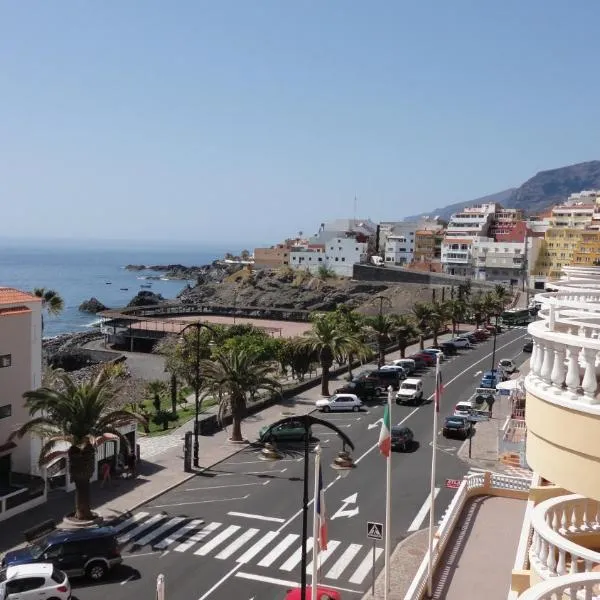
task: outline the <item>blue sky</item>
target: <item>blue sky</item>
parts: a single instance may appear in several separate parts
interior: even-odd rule
[[[599,158],[600,120],[597,25],[600,20],[600,4],[595,0],[409,1],[297,0],[177,0],[21,2],[0,0],[0,236],[57,237],[186,240],[205,243],[274,242],[300,230],[313,234],[323,220],[353,215],[353,197],[358,196],[358,215],[376,219],[392,219],[516,186],[540,170]]]

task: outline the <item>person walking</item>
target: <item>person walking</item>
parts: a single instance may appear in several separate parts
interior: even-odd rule
[[[112,484],[111,469],[111,467],[109,462],[105,462],[102,466],[101,473],[102,471],[102,478],[101,487],[104,487],[107,482],[109,486]]]

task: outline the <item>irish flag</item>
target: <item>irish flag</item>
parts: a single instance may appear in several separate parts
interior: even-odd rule
[[[381,454],[387,458],[390,456],[391,450],[391,436],[390,415],[389,406],[390,405],[386,404],[380,432],[379,440],[378,444]]]

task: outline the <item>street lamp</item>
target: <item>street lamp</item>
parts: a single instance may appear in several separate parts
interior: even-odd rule
[[[199,468],[199,419],[200,403],[199,399],[200,389],[200,363],[201,359],[200,346],[200,336],[202,328],[206,328],[214,335],[215,331],[212,327],[201,321],[197,321],[186,326],[180,331],[180,335],[184,340],[184,335],[185,331],[191,328],[196,328],[196,349],[195,372],[195,409],[194,432],[193,457],[193,467]]]
[[[389,308],[393,308],[393,304],[390,298],[382,295],[377,295],[372,301],[379,301],[379,310],[378,314],[380,318],[383,316],[383,307],[384,301]],[[378,369],[380,369],[383,364],[381,354],[379,351],[379,339],[378,342]]]
[[[279,460],[282,456],[272,442],[271,432],[273,428],[288,424],[296,425],[301,422],[304,432],[304,465],[303,488],[302,523],[301,570],[300,576],[301,600],[306,600],[307,558],[308,519],[309,491],[308,487],[309,469],[309,444],[312,425],[320,425],[333,431],[342,439],[343,448],[331,465],[341,477],[347,475],[349,471],[355,467],[354,461],[346,450],[346,445],[354,451],[354,445],[348,436],[332,423],[317,418],[309,414],[299,416],[284,418],[272,424],[263,434],[263,438],[266,442],[261,453],[261,459],[266,460]],[[315,547],[317,540],[313,540],[313,550]]]

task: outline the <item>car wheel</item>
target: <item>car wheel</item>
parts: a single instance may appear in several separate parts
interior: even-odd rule
[[[359,407],[358,406],[354,406],[353,408],[353,412],[357,412],[359,411]]]
[[[323,406],[323,412],[328,412],[326,413],[330,412],[330,408],[329,406],[325,406],[324,408]]]
[[[89,564],[86,568],[86,576],[93,581],[99,581],[103,579],[106,575],[108,571],[106,564],[100,561],[96,561]]]

